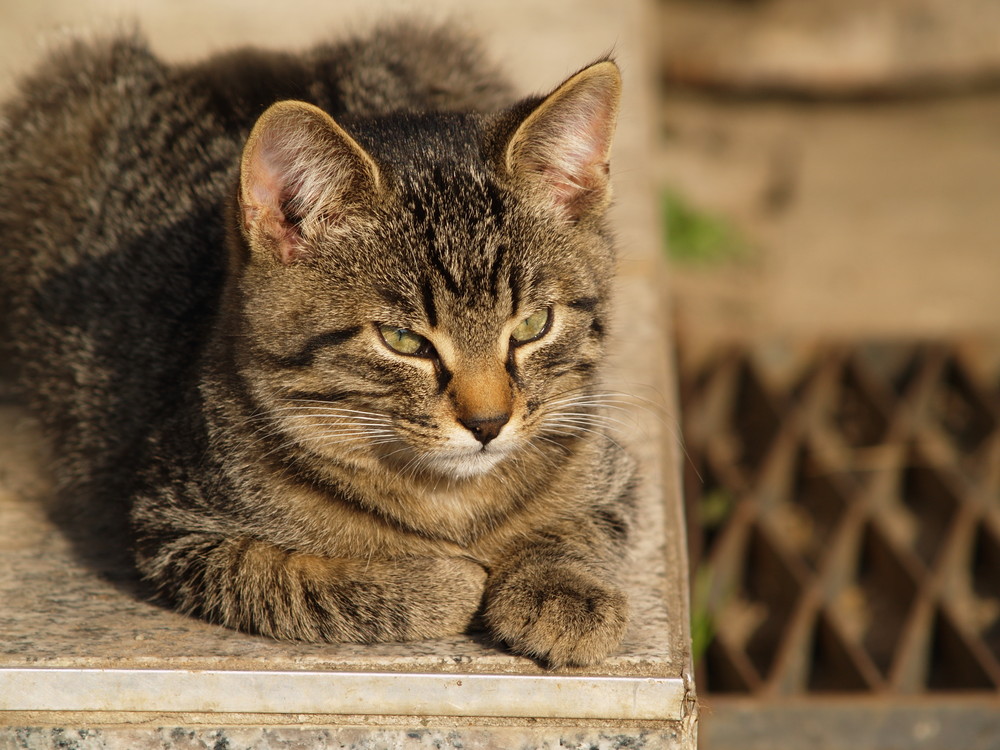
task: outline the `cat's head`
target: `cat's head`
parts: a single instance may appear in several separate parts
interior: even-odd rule
[[[609,202],[608,159],[620,95],[620,75],[614,62],[601,61],[572,76],[549,96],[529,99],[497,114],[399,114],[337,123],[323,111],[302,102],[275,103],[256,123],[242,156],[238,212],[242,239],[232,267],[229,289],[236,364],[259,413],[289,446],[332,459],[364,454],[394,467],[452,477],[479,476],[522,454],[558,454],[593,430],[591,383],[602,354],[614,256],[604,217]]]

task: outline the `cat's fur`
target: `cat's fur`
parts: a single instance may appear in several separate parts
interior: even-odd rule
[[[607,434],[596,373],[603,355],[614,254],[604,215],[609,199],[607,159],[619,98],[619,71],[607,59],[584,69],[549,96],[516,101],[473,44],[454,32],[400,25],[296,55],[241,50],[197,65],[164,65],[134,35],[70,47],[46,61],[5,108],[0,134],[0,292],[6,341],[15,353],[24,393],[54,440],[58,480],[82,502],[122,502],[131,519],[138,570],[179,610],[236,628],[282,638],[339,641],[405,640],[461,632],[479,612],[489,632],[514,650],[556,665],[593,663],[616,649],[627,622],[627,600],[617,581],[631,517],[632,464]],[[427,337],[417,355],[395,352],[386,341],[400,329]],[[539,337],[517,344],[521,320],[550,316]]]

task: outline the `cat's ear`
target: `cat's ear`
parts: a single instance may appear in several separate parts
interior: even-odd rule
[[[603,208],[610,198],[609,175],[609,156],[621,95],[621,77],[617,65],[608,59],[590,66],[571,77],[529,112],[507,143],[505,156],[507,171],[516,176],[526,176],[540,185],[544,194],[571,220],[578,220],[588,213]]]
[[[312,105],[297,101],[283,101],[272,105],[256,122],[245,145],[240,166],[239,216],[245,236],[252,247],[265,245],[284,263],[290,263],[305,252],[310,238],[320,231],[345,221],[373,200],[379,189],[379,170],[371,158],[327,113]]]

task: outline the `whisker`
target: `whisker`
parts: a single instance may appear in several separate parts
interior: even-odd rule
[[[575,417],[552,417],[544,422],[547,424],[576,425],[589,427],[598,430],[610,430],[615,429],[620,430],[621,428],[616,425],[612,425],[602,421],[589,420]]]
[[[550,413],[553,416],[578,418],[588,420],[596,424],[604,424],[609,425],[614,424],[631,429],[638,429],[642,426],[636,422],[627,422],[612,416],[601,414],[595,414],[584,412],[572,412],[556,410]]]
[[[315,435],[290,435],[286,426],[280,427],[258,436],[252,441],[244,445],[248,449],[253,448],[260,443],[280,436],[284,438],[273,448],[262,456],[264,459],[280,449],[294,449],[294,446],[325,439],[330,445],[352,442],[359,444],[371,444],[374,439],[397,439],[397,433],[388,423],[375,424],[339,422],[337,423],[321,423],[314,426],[321,432]]]
[[[561,432],[556,430],[548,430],[550,433],[572,435],[568,430],[577,430],[604,438],[621,450],[625,451],[624,447],[604,432],[592,429],[576,424],[565,424],[554,422],[555,426],[567,428],[568,429]]]
[[[554,394],[554,398],[547,403],[554,403],[578,399],[591,401],[600,400],[605,400],[608,404],[612,403],[638,408],[662,418],[662,413],[665,409],[665,404],[637,394],[633,391],[629,392],[605,390],[591,392],[587,386],[571,389]]]
[[[337,406],[331,402],[315,399],[286,399],[287,403],[291,405],[302,404],[320,404],[325,407],[362,414],[370,414],[374,415],[380,413],[369,410],[349,409],[351,408]]]
[[[541,434],[536,434],[527,444],[532,446],[544,456],[545,456],[544,452],[539,447],[534,445],[532,441],[535,440],[541,440],[556,446],[566,455],[570,455],[571,451],[568,447],[556,441]]]
[[[313,410],[306,414],[293,414],[293,417],[302,417],[315,415],[326,416],[336,416],[359,421],[374,421],[391,422],[391,418],[385,415],[380,415],[374,412],[362,412],[355,410],[321,409],[311,405],[302,405],[300,406],[292,406],[278,407],[272,410],[270,414],[260,416],[269,416],[280,413],[285,415],[289,412],[299,412],[307,410]]]

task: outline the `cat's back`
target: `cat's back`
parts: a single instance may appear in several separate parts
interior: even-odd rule
[[[113,131],[116,119],[132,115],[130,103],[144,99],[161,84],[166,71],[137,38],[125,36],[93,44],[77,41],[54,52],[21,81],[14,96],[4,106],[0,123],[0,248],[7,273],[3,275],[16,295],[28,270],[41,262],[40,256],[52,255],[71,263],[74,255],[69,239],[99,216],[101,168],[107,164],[113,142],[120,140]]]
[[[170,67],[155,57],[137,34],[126,34],[96,41],[76,41],[51,54],[32,74],[22,80],[15,96],[5,105],[0,123],[0,257],[6,269],[3,279],[14,335],[30,346],[39,326],[65,326],[71,320],[86,329],[89,323],[114,327],[114,320],[136,316],[136,304],[154,302],[160,283],[177,290],[178,274],[189,270],[186,259],[221,238],[219,219],[210,212],[226,185],[240,145],[220,128],[200,101]]]
[[[174,79],[197,96],[204,96],[205,110],[229,128],[245,136],[257,118],[271,104],[282,99],[296,99],[315,104],[336,118],[345,115],[365,117],[400,111],[493,111],[513,103],[515,95],[505,76],[493,65],[476,39],[454,27],[425,25],[414,22],[398,22],[380,26],[368,32],[315,46],[300,53],[282,53],[247,47],[220,54],[198,64],[177,68]]]

